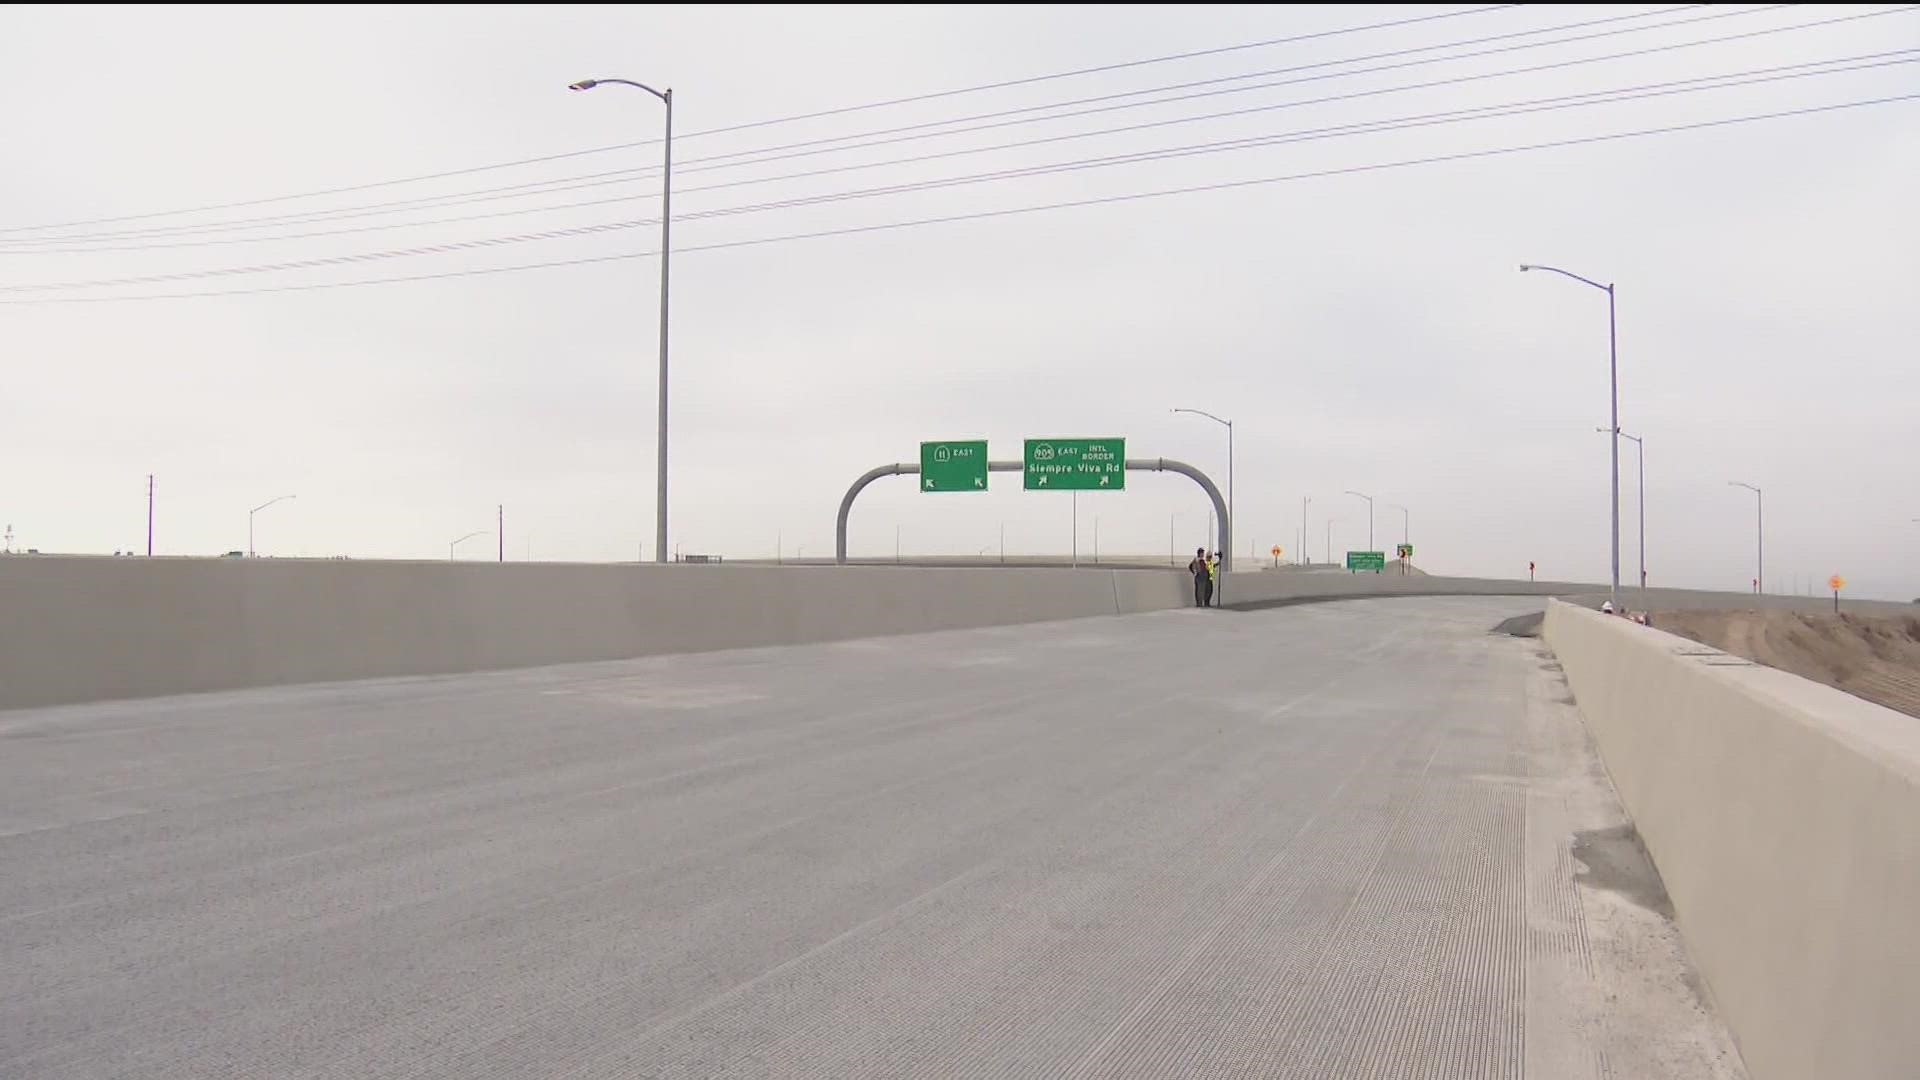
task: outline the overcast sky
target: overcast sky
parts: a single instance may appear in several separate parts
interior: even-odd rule
[[[671,544],[736,557],[830,553],[839,496],[869,466],[916,459],[920,439],[987,437],[996,459],[1017,458],[1023,436],[1123,435],[1130,457],[1177,457],[1227,479],[1224,431],[1172,407],[1205,408],[1237,422],[1237,550],[1298,549],[1304,495],[1311,551],[1365,547],[1367,492],[1377,496],[1375,546],[1400,542],[1406,505],[1418,562],[1438,573],[1605,579],[1607,551],[1607,296],[1568,279],[1515,269],[1539,261],[1618,285],[1621,425],[1647,439],[1647,559],[1652,584],[1739,589],[1754,575],[1754,498],[1730,479],[1765,488],[1768,587],[1797,590],[1838,571],[1860,596],[1920,597],[1920,304],[1920,101],[1902,101],[1673,133],[1415,165],[1397,163],[1920,93],[1919,14],[1883,7],[670,8],[4,8],[0,22],[0,301],[169,296],[165,299],[0,305],[0,519],[19,548],[93,553],[144,547],[146,475],[157,476],[156,553],[212,554],[245,546],[248,508],[294,492],[257,518],[262,554],[438,557],[505,507],[508,558],[607,560],[652,557],[658,259],[647,257],[437,280],[227,296],[188,295],[409,277],[658,251],[657,224],[478,246],[477,241],[658,219],[659,102],[621,85],[569,94],[574,79],[619,76],[675,90]],[[853,514],[855,553],[967,552],[1068,550],[1073,503],[1000,474],[987,496],[923,495],[899,478],[870,487]],[[1205,543],[1207,503],[1187,480],[1134,474],[1125,493],[1079,498],[1081,551],[1160,555]],[[712,245],[1311,173],[1328,176],[738,248]],[[714,134],[709,129],[1202,50],[1225,51]],[[1623,581],[1637,562],[1634,446],[1622,443]],[[315,197],[105,222],[563,155],[568,157]],[[1074,169],[878,195],[872,189],[1072,163]],[[1704,76],[1661,97],[1538,109]],[[1263,137],[1270,143],[1145,161],[1109,159]],[[1383,122],[1473,110],[1470,120],[1374,131]],[[845,193],[861,197],[703,217],[698,214]],[[168,281],[41,290],[16,287],[179,275]],[[468,540],[463,557],[493,557],[492,538]],[[261,265],[383,256],[266,272]]]

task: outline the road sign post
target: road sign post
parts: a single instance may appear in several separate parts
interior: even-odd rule
[[[1117,491],[1125,488],[1125,438],[1026,439],[1023,464],[1024,489],[1031,491],[1059,490],[1064,491]]]
[[[982,440],[965,441],[924,442],[920,443],[921,487],[922,492],[987,491],[988,461],[987,441]]]
[[[1345,565],[1350,572],[1357,572],[1361,570],[1370,570],[1378,574],[1384,569],[1385,561],[1384,552],[1374,551],[1347,551]]]
[[[1401,543],[1396,549],[1401,575],[1405,576],[1408,572],[1407,563],[1414,553],[1414,547],[1409,543]]]
[[[1833,593],[1834,603],[1834,609],[1837,615],[1840,609],[1840,593],[1846,586],[1845,578],[1837,574],[1830,577],[1828,584]]]
[[[1279,545],[1274,545],[1271,549],[1270,553],[1274,561],[1273,565],[1276,570],[1280,559],[1284,553],[1284,549]]]

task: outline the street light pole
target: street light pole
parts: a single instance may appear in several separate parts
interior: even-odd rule
[[[255,557],[254,532],[254,516],[262,510],[278,502],[295,498],[295,495],[282,495],[253,508],[249,513],[248,540],[248,558]]]
[[[1374,550],[1374,500],[1372,496],[1352,490],[1348,490],[1344,493],[1362,498],[1367,501],[1369,506],[1368,531],[1368,551]]]
[[[455,556],[455,550],[458,544],[472,538],[488,534],[486,530],[479,530],[467,534],[452,541],[449,546],[449,560],[454,562]]]
[[[1232,421],[1214,415],[1203,410],[1184,408],[1174,408],[1169,411],[1176,413],[1189,413],[1207,418],[1226,428],[1229,443],[1228,478],[1229,483],[1226,540],[1221,555],[1223,570],[1231,570],[1232,546],[1231,540],[1233,525],[1237,519],[1234,507],[1234,426]]]
[[[606,84],[627,85],[644,91],[658,98],[665,107],[665,115],[660,267],[657,450],[656,562],[666,563],[668,483],[668,374],[671,195],[673,89],[657,90],[644,84],[624,79],[588,79],[570,85],[569,90],[584,91]]]
[[[1601,290],[1607,294],[1609,303],[1610,386],[1611,480],[1611,600],[1617,610],[1619,605],[1619,432],[1617,364],[1617,330],[1615,285],[1603,284],[1559,268],[1535,264],[1523,264],[1518,268],[1523,272],[1537,269],[1553,272]]]
[[[1402,547],[1410,546],[1410,511],[1404,506],[1397,504],[1389,504],[1390,509],[1401,509],[1403,514],[1403,536]],[[1402,575],[1407,574],[1408,570],[1406,556],[1399,557]]]
[[[1308,509],[1310,502],[1310,496],[1302,496],[1302,514],[1300,532],[1300,554],[1303,566],[1311,566],[1311,560],[1308,548]]]
[[[1639,583],[1642,607],[1646,607],[1646,596],[1645,527],[1644,448],[1643,437],[1631,435],[1621,431],[1618,436],[1632,441],[1636,446],[1638,481],[1638,532]],[[1605,432],[1605,428],[1595,430]]]
[[[1326,524],[1326,536],[1324,548],[1329,565],[1332,565],[1331,552],[1331,533],[1332,527],[1336,520],[1329,518]]]
[[[1761,488],[1751,484],[1737,481],[1729,481],[1730,486],[1737,486],[1753,491],[1756,496],[1756,564],[1755,593],[1761,593],[1764,583],[1764,517],[1763,496]]]

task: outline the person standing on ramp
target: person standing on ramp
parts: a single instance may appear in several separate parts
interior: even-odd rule
[[[1193,576],[1194,601],[1195,607],[1207,607],[1211,599],[1211,575],[1205,549],[1200,547],[1186,569]]]

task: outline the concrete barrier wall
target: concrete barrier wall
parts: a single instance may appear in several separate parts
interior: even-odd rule
[[[1755,1080],[1881,1080],[1920,1073],[1920,768],[1920,720],[1780,671],[1750,664],[1682,638],[1554,602],[1543,624],[1610,773],[1667,887],[1681,929]]]
[[[740,647],[787,644],[1144,611],[1180,606],[1190,589],[1172,573],[1089,570],[850,567],[786,568],[767,567],[34,557],[0,559],[0,709],[300,682],[467,671]]]
[[[454,672],[827,640],[1160,610],[1191,603],[1191,583],[1183,571],[1087,568],[466,563],[302,560],[135,559],[36,556],[0,558],[0,709],[300,682]],[[1229,573],[1223,596],[1236,607],[1386,595],[1594,594],[1601,586],[1417,576],[1278,571]]]

